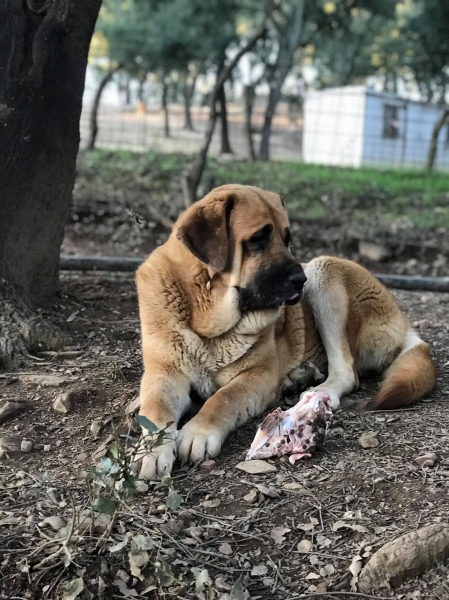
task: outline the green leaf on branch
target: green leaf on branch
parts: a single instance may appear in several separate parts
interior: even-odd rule
[[[167,507],[171,510],[177,510],[180,506],[182,503],[182,497],[177,493],[173,491],[168,494],[168,495],[166,499],[166,503]]]
[[[117,507],[118,503],[109,499],[104,496],[100,495],[95,501],[92,507],[95,511],[107,514],[113,514]]]
[[[143,415],[136,415],[136,420],[140,426],[146,430],[151,434],[156,432],[159,428],[152,422],[149,419]]]

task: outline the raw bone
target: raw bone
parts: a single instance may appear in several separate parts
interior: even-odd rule
[[[331,400],[328,394],[316,391],[311,391],[305,393],[299,402],[289,410],[283,411],[279,408],[267,415],[258,430],[245,460],[270,458],[276,456],[289,455],[289,462],[293,464],[302,457],[310,457],[312,452],[323,443],[326,432],[332,418]]]

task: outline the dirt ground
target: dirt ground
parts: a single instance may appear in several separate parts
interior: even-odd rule
[[[299,598],[328,589],[327,598],[349,597],[351,573],[347,570],[354,556],[361,555],[364,561],[385,542],[421,526],[446,520],[449,508],[449,359],[447,345],[449,295],[397,292],[398,299],[431,347],[440,368],[440,384],[428,399],[405,410],[388,413],[360,413],[356,402],[373,396],[377,382],[367,379],[340,412],[323,449],[310,460],[301,461],[293,468],[285,459],[268,461],[276,470],[263,475],[250,475],[236,469],[252,439],[260,418],[232,433],[214,464],[190,469],[177,466],[172,483],[183,501],[180,508],[170,511],[165,504],[167,490],[150,483],[149,490],[132,499],[120,515],[103,552],[94,549],[100,533],[90,532],[73,547],[74,563],[65,568],[59,555],[45,562],[48,549],[55,551],[54,543],[45,544],[54,534],[43,519],[58,516],[70,524],[74,505],[77,515],[90,504],[83,475],[99,457],[92,457],[116,427],[123,423],[126,407],[136,397],[141,371],[136,295],[132,275],[92,274],[63,274],[60,301],[48,315],[73,336],[72,354],[33,359],[25,370],[0,375],[0,399],[22,403],[23,411],[0,426],[0,436],[33,441],[31,453],[10,453],[11,460],[0,462],[0,556],[3,598],[58,598],[63,581],[83,577],[86,598],[159,597],[194,598]],[[449,568],[440,564],[420,578],[391,591],[384,590],[375,597],[440,599],[449,597]],[[142,581],[129,577],[127,548],[112,553],[109,549],[129,536],[144,533],[156,541]],[[67,390],[71,393],[73,408],[67,415],[56,413],[52,407],[55,397]],[[362,450],[357,440],[366,430],[378,432],[379,447]],[[173,582],[164,588],[155,573],[155,561],[173,571]],[[433,468],[421,468],[414,459],[427,451],[435,452],[438,458]],[[206,568],[208,582],[202,591],[195,592],[195,578]],[[297,552],[297,544],[306,539],[314,544],[309,555]],[[101,433],[91,431],[92,423],[101,423]],[[33,377],[46,374],[53,375],[53,381]],[[237,580],[236,591],[229,591]],[[256,493],[244,500],[253,489]]]
[[[71,335],[73,345],[61,354],[34,352],[22,369],[0,375],[0,411],[7,401],[15,404],[16,411],[0,425],[0,598],[34,600],[60,598],[108,599],[125,598],[220,600],[326,598],[383,598],[441,600],[449,598],[449,566],[441,563],[419,577],[369,595],[359,594],[349,568],[358,555],[364,565],[385,542],[426,525],[448,521],[449,505],[449,353],[447,342],[449,323],[449,294],[395,291],[396,297],[432,350],[440,371],[439,386],[428,398],[404,410],[389,412],[362,412],[358,406],[374,395],[378,380],[363,380],[359,391],[348,398],[336,418],[323,448],[310,459],[300,461],[293,467],[284,459],[269,460],[274,470],[264,474],[248,474],[235,467],[243,459],[262,417],[249,423],[230,436],[217,460],[190,469],[176,465],[172,481],[141,486],[137,495],[122,502],[113,522],[90,512],[94,491],[87,477],[114,438],[122,439],[131,422],[131,433],[138,434],[137,424],[125,412],[137,395],[141,373],[140,336],[136,293],[132,274],[84,273],[62,272],[60,299],[43,314]],[[98,203],[83,215],[79,204],[63,245],[66,253],[141,255],[165,239],[166,232],[157,225],[139,228],[119,220],[108,205]],[[379,445],[363,450],[358,441],[363,432],[375,432]],[[415,458],[432,451],[437,457],[433,467],[420,467]],[[54,411],[54,401],[68,398],[72,406],[66,414]],[[307,255],[315,250],[302,239],[300,248]]]

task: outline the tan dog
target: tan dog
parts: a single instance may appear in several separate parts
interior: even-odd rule
[[[330,257],[319,257],[303,267],[291,255],[288,217],[281,196],[249,186],[227,185],[214,190],[180,216],[167,242],[153,252],[136,273],[142,331],[144,371],[141,387],[141,413],[162,429],[170,422],[171,440],[143,458],[141,476],[155,478],[171,471],[176,454],[183,461],[198,462],[217,455],[227,435],[235,428],[279,402],[282,391],[299,385],[304,389],[313,381],[322,381],[321,370],[328,371],[327,379],[315,388],[330,393],[333,410],[338,409],[340,397],[357,388],[359,375],[367,371],[385,372],[385,379],[373,403],[375,407],[396,408],[417,400],[433,388],[436,381],[436,369],[430,357],[428,345],[419,338],[389,292],[366,270],[352,262]],[[192,389],[205,401],[202,408],[178,433],[177,424],[190,406]]]

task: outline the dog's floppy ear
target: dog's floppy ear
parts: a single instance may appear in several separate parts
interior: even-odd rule
[[[227,268],[230,246],[230,215],[235,203],[235,198],[233,194],[215,196],[205,201],[200,201],[187,210],[177,232],[177,237],[197,258],[217,272],[223,272]]]

